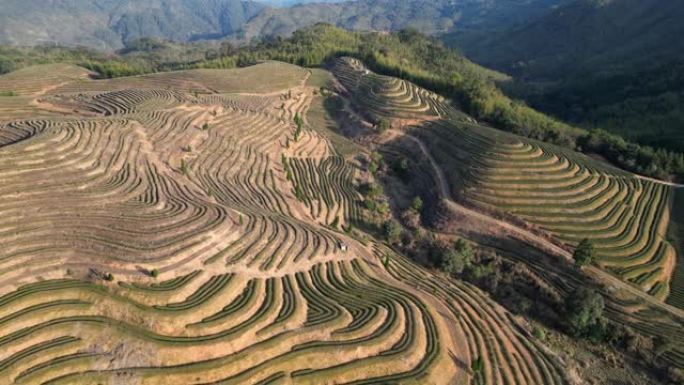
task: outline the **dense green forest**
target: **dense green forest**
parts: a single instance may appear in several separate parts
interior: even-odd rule
[[[447,48],[437,40],[408,29],[391,34],[350,32],[325,24],[319,24],[296,32],[289,39],[271,38],[252,45],[236,48],[227,43],[208,46],[155,43],[147,39],[133,43],[114,58],[83,50],[37,49],[12,54],[0,53],[0,62],[7,63],[4,68],[15,68],[35,62],[60,61],[72,61],[91,69],[106,77],[112,77],[168,70],[198,68],[229,68],[248,65],[261,60],[280,60],[304,66],[322,66],[331,58],[345,55],[361,58],[373,71],[406,79],[453,99],[466,112],[501,129],[588,153],[596,153],[624,169],[659,178],[684,177],[684,154],[630,143],[622,137],[597,128],[589,130],[578,128],[549,117],[529,107],[525,103],[510,99],[495,84],[505,79],[504,75],[486,69],[471,62],[454,50]]]
[[[565,79],[552,86],[547,86],[542,90],[537,90],[533,87],[519,86],[512,88],[512,94],[524,99],[535,108],[584,127],[602,127],[627,139],[642,144],[684,152],[684,64],[684,60],[675,60],[632,71],[619,73],[594,72],[588,71],[580,75]]]
[[[589,128],[599,127],[640,144],[684,153],[684,40],[678,38],[684,34],[684,9],[680,0],[572,0],[555,8],[541,17],[533,17],[522,23],[490,33],[459,31],[443,36],[442,40],[461,49],[467,57],[482,65],[511,75],[516,80],[506,85],[506,90],[513,98],[520,98],[536,109],[573,124]]]

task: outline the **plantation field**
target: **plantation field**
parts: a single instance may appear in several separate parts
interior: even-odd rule
[[[671,214],[671,204],[674,188],[666,184],[645,179],[571,151],[499,131],[476,123],[451,107],[441,98],[405,81],[373,74],[354,59],[339,59],[334,70],[344,86],[358,95],[365,112],[380,119],[409,120],[407,132],[425,144],[436,163],[442,165],[448,194],[471,206],[490,212],[503,212],[521,219],[554,238],[557,244],[570,249],[586,238],[593,240],[597,250],[597,265],[663,301],[669,296],[679,296],[683,294],[679,285],[673,288],[671,284],[677,260],[677,252],[666,236]]]
[[[0,77],[0,82],[21,93],[17,109],[25,102],[51,116],[0,117],[0,341],[0,384],[379,384],[468,384],[474,379],[480,384],[569,384],[565,365],[523,326],[484,293],[470,285],[441,278],[373,241],[364,246],[339,229],[359,221],[361,209],[352,150],[339,151],[330,135],[337,127],[315,127],[329,119],[315,104],[312,118],[308,116],[318,87],[307,85],[308,70],[286,64],[270,62],[243,69],[185,71],[110,80],[89,80],[71,67],[53,70],[50,79],[36,85],[36,68]],[[417,102],[433,114],[453,113],[435,97],[408,84],[382,80],[429,102]],[[475,360],[483,365],[475,373],[470,368]],[[301,132],[294,117],[303,117]]]
[[[459,235],[472,236],[504,257],[533,271],[551,292],[562,295],[587,284],[587,275],[597,280],[607,303],[607,315],[612,321],[674,345],[664,351],[661,358],[674,368],[684,367],[684,315],[682,308],[681,259],[673,242],[681,243],[679,222],[682,217],[682,194],[678,187],[640,177],[578,153],[497,130],[481,124],[457,110],[447,101],[405,81],[375,74],[356,59],[342,58],[335,61],[332,70],[360,113],[375,122],[387,120],[391,128],[378,138],[387,157],[402,158],[417,165],[431,164],[432,190],[436,190],[441,202],[435,215],[439,218],[449,217],[444,212],[453,212],[455,227],[460,229]],[[581,271],[572,266],[572,250],[584,237],[592,240],[596,247],[595,267]],[[507,248],[518,243],[529,248]]]

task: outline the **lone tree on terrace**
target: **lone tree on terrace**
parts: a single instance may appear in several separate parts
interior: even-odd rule
[[[573,253],[573,257],[576,267],[581,267],[589,265],[593,262],[595,254],[595,248],[593,244],[590,240],[585,238],[578,245]]]

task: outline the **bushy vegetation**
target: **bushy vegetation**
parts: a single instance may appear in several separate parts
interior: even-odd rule
[[[565,320],[568,331],[575,336],[584,336],[593,338],[600,340],[604,334],[606,320],[603,318],[604,302],[603,297],[595,291],[581,287],[569,294],[565,301]]]
[[[575,250],[573,254],[573,258],[576,266],[581,267],[592,264],[595,254],[595,248],[593,244],[590,240],[585,238],[578,245]]]

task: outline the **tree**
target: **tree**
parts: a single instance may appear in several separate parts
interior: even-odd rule
[[[382,186],[380,184],[376,183],[370,183],[365,186],[365,191],[368,198],[373,199],[374,199],[384,194],[384,190]]]
[[[576,267],[582,267],[590,264],[594,261],[595,248],[593,244],[590,240],[585,238],[578,245],[573,253],[573,257]]]
[[[565,300],[565,321],[568,331],[575,336],[597,336],[604,327],[603,313],[604,307],[604,300],[602,296],[594,290],[580,287],[568,295]]]
[[[399,176],[402,181],[407,182],[409,181],[410,174],[409,173],[409,163],[408,159],[404,158],[403,158],[397,162],[394,163],[393,168],[394,172]]]
[[[470,245],[461,238],[454,243],[453,247],[446,250],[442,258],[442,269],[449,274],[461,274],[465,268],[471,264],[474,252]]]
[[[417,212],[420,213],[423,207],[424,203],[422,199],[418,196],[414,198],[411,204],[411,209],[412,209]]]
[[[387,120],[383,119],[378,122],[377,127],[379,132],[382,133],[386,132],[390,127],[390,123]]]
[[[392,219],[385,222],[384,227],[384,234],[387,242],[391,244],[395,244],[399,242],[402,232],[402,228],[400,224],[395,220]]]
[[[180,170],[182,174],[187,175],[188,171],[188,166],[186,161],[184,160],[186,159],[181,159],[181,163]]]

